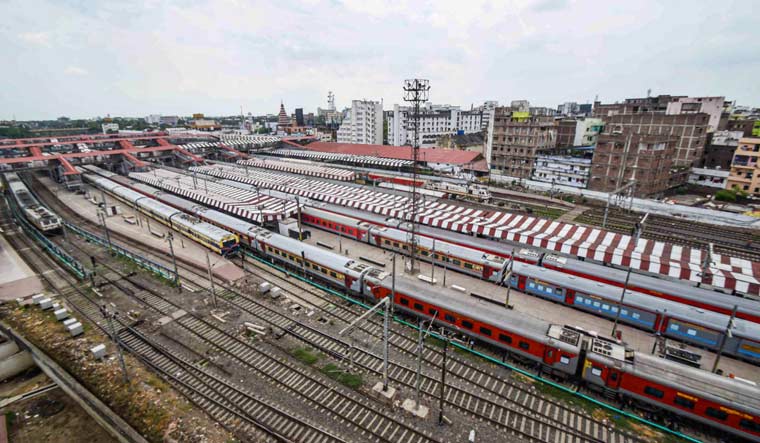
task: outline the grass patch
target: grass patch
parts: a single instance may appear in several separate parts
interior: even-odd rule
[[[547,395],[566,404],[580,408],[593,415],[599,408],[590,402],[577,396],[574,394],[541,382],[532,383],[538,392]]]
[[[363,382],[361,375],[348,373],[340,369],[337,365],[330,363],[321,368],[321,372],[322,372],[329,377],[352,389],[357,389],[362,386]]]
[[[312,365],[318,361],[319,357],[305,348],[298,348],[290,352],[294,357],[303,363],[308,365]]]
[[[10,432],[14,425],[16,421],[16,413],[12,411],[5,412],[6,429]]]

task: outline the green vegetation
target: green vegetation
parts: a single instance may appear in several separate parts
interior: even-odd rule
[[[12,411],[9,411],[5,413],[6,426],[7,431],[10,432],[16,421],[16,413]]]
[[[312,365],[319,360],[319,356],[311,352],[305,348],[298,348],[290,352],[294,357],[303,363],[308,365]]]
[[[736,191],[732,190],[721,190],[716,192],[715,196],[715,200],[729,202],[735,202],[736,200]]]
[[[352,389],[357,389],[362,386],[363,382],[361,375],[348,373],[340,369],[337,365],[330,363],[321,368],[321,372],[322,372],[329,377]]]

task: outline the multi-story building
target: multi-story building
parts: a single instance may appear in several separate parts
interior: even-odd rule
[[[566,156],[548,156],[538,155],[535,160],[532,180],[581,188],[586,188],[591,168],[591,159]]]
[[[729,170],[698,168],[692,168],[689,174],[688,183],[694,185],[714,188],[725,189],[730,172]]]
[[[599,137],[592,161],[591,176],[589,183],[589,189],[606,192],[611,192],[632,181],[636,180],[634,195],[643,196],[656,194],[668,189],[672,165],[678,137],[666,135],[652,135],[634,131],[623,131],[611,130],[609,124]]]
[[[303,113],[303,108],[296,108],[295,111],[295,116],[296,126],[302,127],[305,126],[304,114]]]
[[[557,122],[557,129],[556,148],[566,148],[575,146],[576,131],[579,122],[572,118],[563,118]]]
[[[145,117],[146,124],[155,125],[159,124],[161,119],[161,115],[157,114],[152,114]]]
[[[673,166],[689,167],[700,162],[704,151],[707,131],[708,115],[703,113],[668,115],[663,113],[647,112],[639,113],[630,113],[612,114],[602,118],[605,123],[605,132],[613,133],[618,132],[633,133],[645,135],[676,137],[676,148],[673,154]]]
[[[119,124],[117,123],[104,123],[100,126],[102,126],[102,130],[103,134],[118,132],[119,130]]]
[[[558,105],[557,112],[559,115],[566,116],[574,116],[580,112],[580,108],[577,102],[567,102],[562,104]]]
[[[760,196],[760,138],[748,137],[741,138],[735,152],[731,166],[731,171],[727,181],[726,189],[734,189],[747,192],[755,196]]]
[[[687,98],[684,96],[659,95],[655,97],[637,98],[630,98],[621,103],[607,104],[603,104],[598,101],[594,103],[592,114],[593,117],[599,117],[603,119],[610,116],[620,114],[657,113],[666,113],[668,104],[681,98]]]
[[[494,116],[487,135],[486,146],[486,154],[490,156],[489,169],[499,171],[503,175],[519,178],[526,178],[531,177],[534,161],[539,152],[555,148],[557,137],[557,127],[553,118],[533,116],[527,112],[515,110],[511,107],[497,107],[494,112]]]
[[[675,100],[667,103],[666,112],[668,115],[705,113],[709,115],[708,128],[710,132],[716,131],[719,125],[725,102],[725,97],[721,96],[717,97],[679,97]]]
[[[179,116],[161,116],[159,120],[160,125],[172,126],[176,126],[179,120]]]
[[[708,143],[706,145],[702,159],[700,164],[701,168],[726,170],[730,169],[732,160],[739,141],[745,135],[740,131],[717,131],[712,133]]]
[[[726,123],[726,130],[733,132],[737,131],[742,133],[744,137],[760,137],[760,118],[730,118]]]
[[[573,146],[595,146],[599,135],[602,131],[604,127],[604,123],[602,119],[596,118],[587,117],[578,119],[575,131],[575,137],[573,142]]]
[[[483,118],[486,113],[485,109],[481,110],[461,111],[458,106],[442,105],[434,105],[429,103],[420,108],[418,140],[421,147],[427,147],[434,146],[439,138],[444,135],[473,133],[482,131],[483,126]],[[398,146],[411,145],[413,140],[413,127],[411,119],[413,118],[413,108],[406,106],[394,105],[393,111],[387,114],[388,144]]]
[[[291,120],[284,108],[284,105],[281,101],[281,106],[279,111],[278,116],[277,126],[279,130],[284,130],[285,127],[291,126]]]
[[[343,121],[337,133],[337,143],[370,144],[382,145],[383,140],[383,115],[382,102],[377,102],[369,100],[353,100],[351,108],[346,111]]]

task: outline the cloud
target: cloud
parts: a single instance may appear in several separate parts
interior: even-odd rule
[[[69,66],[65,68],[64,73],[68,75],[75,76],[83,76],[88,75],[88,71],[80,67],[76,66]]]
[[[35,46],[39,46],[50,47],[50,37],[49,33],[45,32],[26,32],[18,34],[18,38],[24,42]]]

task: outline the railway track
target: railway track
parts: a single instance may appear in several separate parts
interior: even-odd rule
[[[129,351],[160,375],[189,400],[226,427],[251,438],[282,442],[343,443],[347,441],[316,425],[274,406],[270,400],[257,398],[244,390],[222,380],[208,371],[166,350],[156,342],[142,334],[131,326],[117,320],[118,334]],[[51,258],[36,248],[33,243],[22,234],[13,232],[13,226],[6,217],[1,222],[9,242],[39,276],[45,280],[49,287],[61,297],[82,316],[98,327],[106,336],[111,334],[106,330],[98,302],[81,288],[81,283],[64,270]]]
[[[205,343],[210,345],[247,369],[254,372],[280,389],[293,395],[305,403],[323,412],[332,418],[352,425],[357,433],[363,437],[360,441],[390,441],[402,443],[419,443],[440,441],[427,433],[418,429],[412,424],[408,424],[385,412],[382,405],[352,392],[346,392],[312,373],[310,369],[296,366],[281,356],[273,355],[242,340],[202,318],[185,312],[182,307],[168,300],[156,291],[146,287],[129,274],[120,274],[116,269],[104,264],[106,258],[101,255],[99,259],[101,264],[107,267],[109,272],[119,274],[118,278],[107,282],[119,287],[121,291],[142,305],[162,315],[178,317],[173,322]],[[134,288],[125,288],[125,283],[130,285]],[[178,312],[185,313],[180,316]]]

